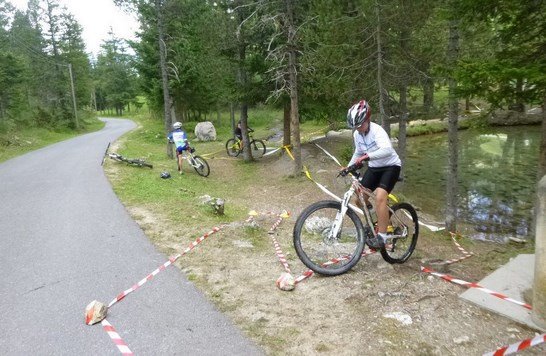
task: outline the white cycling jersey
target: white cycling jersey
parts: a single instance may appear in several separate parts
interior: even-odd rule
[[[186,134],[183,130],[179,129],[177,129],[168,134],[168,139],[174,142],[176,147],[179,148],[185,147],[187,143],[187,138]]]
[[[368,167],[375,167],[373,168],[392,166],[401,166],[401,160],[393,147],[389,137],[385,130],[378,124],[371,122],[367,134],[362,134],[355,130],[353,135],[355,146],[355,151],[349,164],[350,165],[354,164],[357,159],[366,153],[367,153],[370,159],[368,163]]]

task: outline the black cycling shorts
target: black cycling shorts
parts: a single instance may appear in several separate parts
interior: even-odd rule
[[[385,190],[390,193],[394,187],[398,179],[400,174],[401,168],[400,166],[388,166],[386,167],[369,167],[366,171],[363,176],[360,180],[361,184],[372,191],[379,187]]]

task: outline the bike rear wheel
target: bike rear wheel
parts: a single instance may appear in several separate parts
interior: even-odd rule
[[[233,139],[229,139],[226,143],[226,149],[228,156],[235,157],[237,157],[240,153],[239,145],[237,141],[236,140],[232,138]]]
[[[365,240],[362,223],[356,213],[350,207],[344,216],[340,217],[341,203],[334,201],[320,201],[309,206],[299,216],[293,229],[293,241],[298,256],[303,263],[314,272],[330,276],[342,274],[348,271],[359,262],[365,244]],[[337,236],[332,236],[333,227],[336,217],[341,218],[340,228]]]
[[[260,158],[264,155],[266,151],[266,147],[263,141],[261,140],[252,140],[250,144],[253,159],[254,158]]]
[[[399,203],[392,206],[393,213],[391,214],[389,223],[393,229],[392,233],[393,237],[388,239],[385,245],[385,247],[380,250],[382,256],[385,261],[392,264],[397,263],[403,263],[407,261],[412,254],[416,246],[419,230],[418,219],[417,214],[413,206],[407,203]]]
[[[135,165],[141,167],[147,167],[152,169],[153,167],[153,165],[146,163],[144,160],[140,159],[131,159],[133,160],[128,160],[127,162],[133,165]]]
[[[111,143],[109,142],[105,151],[101,164],[101,166],[104,164],[106,157],[108,154],[108,150],[110,146]]]
[[[210,173],[210,168],[208,164],[205,159],[200,156],[196,155],[194,157],[193,155],[193,160],[192,164],[194,168],[198,174],[204,177],[207,177]]]

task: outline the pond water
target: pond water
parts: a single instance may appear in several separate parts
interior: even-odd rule
[[[509,236],[529,239],[536,191],[538,156],[540,141],[540,126],[520,126],[516,127],[488,128],[484,131],[472,130],[459,131],[459,174],[458,229],[462,234],[477,239],[505,242]],[[448,155],[447,133],[408,138],[407,159],[404,169],[405,182],[396,185],[395,192],[403,195],[424,213],[432,216],[439,221],[445,221],[446,178]]]

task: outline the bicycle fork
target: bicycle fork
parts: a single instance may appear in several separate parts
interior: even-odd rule
[[[350,188],[345,194],[341,202],[341,208],[336,214],[332,227],[328,236],[328,241],[332,242],[335,241],[341,229],[343,218],[347,211],[348,207],[349,201],[354,192],[354,188]]]

